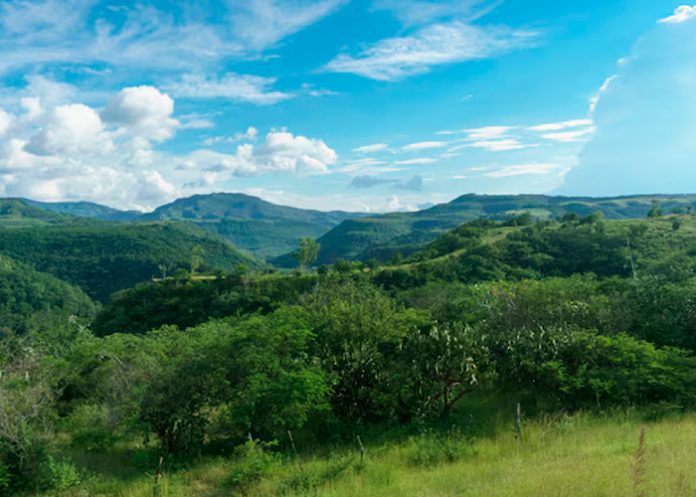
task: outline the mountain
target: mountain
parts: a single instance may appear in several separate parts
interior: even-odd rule
[[[91,202],[82,201],[74,202],[41,202],[28,199],[21,199],[26,203],[31,206],[50,212],[109,221],[122,221],[135,220],[143,214],[137,211],[123,211]]]
[[[297,248],[298,240],[305,237],[318,238],[345,220],[361,216],[361,214],[337,211],[325,212],[277,205],[249,195],[230,193],[216,193],[207,195],[198,195],[177,200],[139,218],[145,220],[180,220],[189,222],[229,240],[236,246],[249,252],[262,259],[273,257],[289,252]]]
[[[94,299],[104,302],[116,291],[127,288],[162,274],[161,266],[165,267],[170,275],[176,269],[189,267],[193,248],[200,245],[203,249],[203,263],[201,270],[209,271],[220,270],[230,271],[241,263],[251,267],[258,266],[257,262],[239,251],[230,243],[189,224],[177,222],[102,222],[77,219],[63,224],[7,227],[0,229],[0,253],[78,286]]]
[[[408,255],[417,251],[449,230],[463,223],[481,218],[504,219],[527,213],[538,219],[550,219],[573,213],[584,216],[600,210],[607,219],[645,218],[652,207],[654,201],[658,201],[664,211],[693,209],[696,205],[696,195],[648,195],[605,198],[577,197],[559,197],[540,195],[483,195],[467,194],[445,204],[438,205],[422,211],[394,213],[346,220],[319,238],[320,250],[318,264],[332,263],[339,259],[362,260],[373,258],[386,261],[398,254]],[[295,263],[288,253],[271,261],[280,267],[292,267]]]

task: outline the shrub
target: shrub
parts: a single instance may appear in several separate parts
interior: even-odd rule
[[[81,480],[79,473],[74,464],[68,461],[58,460],[49,455],[43,462],[40,469],[41,486],[45,489],[59,490],[64,490],[78,486]]]
[[[235,449],[235,455],[236,459],[235,464],[228,478],[228,482],[233,488],[237,489],[246,487],[260,480],[264,475],[268,474],[271,470],[278,462],[278,456],[270,451],[277,446],[277,442],[266,443],[254,440],[250,440]]]

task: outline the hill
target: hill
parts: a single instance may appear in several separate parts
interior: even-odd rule
[[[57,213],[48,211],[34,205],[22,199],[6,198],[8,199],[0,199],[0,226],[19,226],[42,225],[67,221],[70,217]]]
[[[73,216],[91,218],[108,221],[124,221],[137,219],[142,213],[135,211],[123,211],[91,202],[82,201],[74,202],[41,202],[28,199],[22,199],[22,201],[29,205],[45,211]]]
[[[65,317],[72,315],[85,318],[90,318],[95,314],[96,308],[93,302],[83,291],[76,287],[58,279],[50,274],[39,272],[28,266],[0,255],[0,337],[4,330],[11,330],[22,333],[32,328],[46,323],[48,317],[57,315]]]
[[[183,223],[165,222],[137,223],[121,222],[72,222],[67,224],[36,226],[23,226],[0,229],[0,253],[78,286],[96,300],[105,301],[115,292],[163,274],[160,266],[165,267],[170,273],[178,268],[189,268],[192,248],[200,245],[204,252],[202,270],[230,270],[241,263],[251,266],[258,265],[255,261],[240,252],[229,243],[193,226]]]
[[[660,195],[605,198],[571,197],[557,197],[541,195],[473,195],[462,196],[450,202],[421,211],[396,213],[347,220],[317,239],[321,245],[318,264],[332,263],[339,259],[362,260],[373,258],[386,261],[398,254],[407,255],[414,253],[449,230],[461,224],[481,218],[494,219],[505,219],[528,212],[536,219],[553,219],[572,212],[582,217],[599,210],[608,219],[645,218],[652,207],[654,201],[658,201],[666,213],[675,210],[692,210],[696,202],[696,195]],[[294,261],[288,254],[271,261],[282,267],[293,267]]]
[[[280,255],[295,249],[300,238],[308,237],[317,238],[345,220],[361,215],[338,211],[324,212],[277,205],[249,195],[230,193],[217,193],[208,195],[198,195],[174,201],[140,217],[144,220],[180,220],[189,222],[231,241],[234,245],[263,259]]]

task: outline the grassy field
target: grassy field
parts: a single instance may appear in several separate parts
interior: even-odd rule
[[[96,455],[76,457],[79,466],[85,467],[81,485],[55,494],[64,496],[179,497],[257,496],[378,497],[447,497],[451,496],[520,497],[561,496],[566,497],[693,496],[696,489],[696,450],[696,415],[645,423],[636,415],[618,415],[602,418],[577,415],[524,423],[522,440],[518,439],[512,425],[499,428],[497,435],[475,439],[452,433],[447,436],[428,433],[374,446],[366,442],[365,460],[361,463],[357,447],[337,449],[329,454],[310,456],[273,456],[254,450],[241,457],[207,459],[185,469],[166,471],[159,484],[155,485],[154,469],[135,469],[131,455],[124,453],[122,459]],[[641,429],[645,431],[644,454],[637,458]]]

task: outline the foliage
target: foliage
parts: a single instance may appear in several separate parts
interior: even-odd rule
[[[104,302],[116,291],[130,287],[159,275],[159,264],[169,263],[175,268],[189,268],[191,251],[196,246],[202,246],[206,253],[206,265],[203,269],[215,269],[231,270],[240,262],[255,264],[228,243],[213,237],[193,227],[172,223],[101,223],[89,221],[84,221],[63,225],[0,229],[0,252],[16,260],[30,265],[40,271],[48,273],[82,288],[91,298]]]

